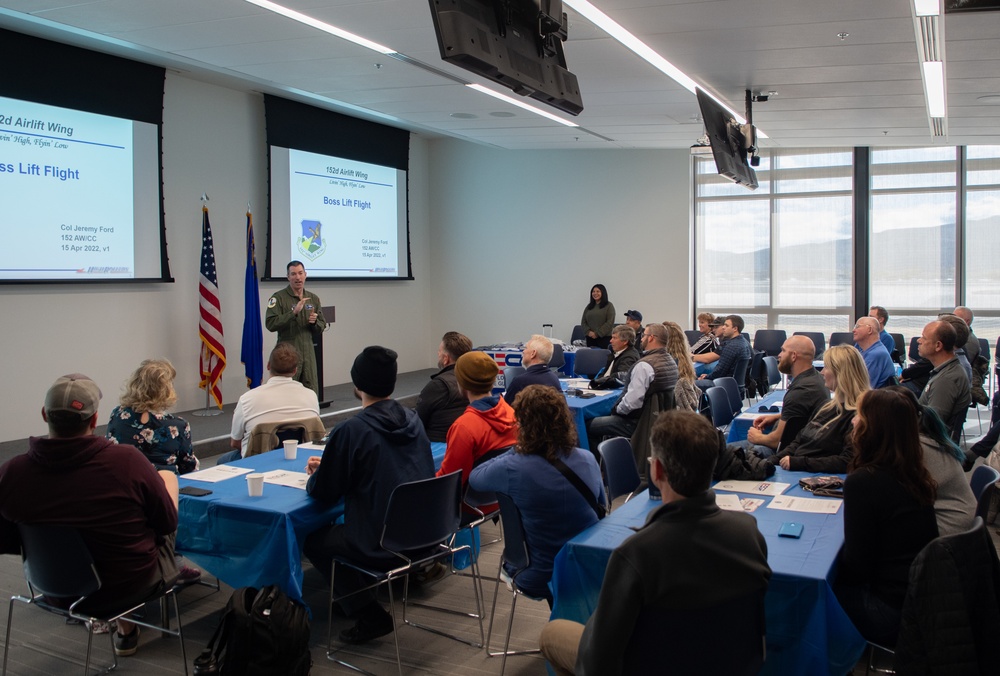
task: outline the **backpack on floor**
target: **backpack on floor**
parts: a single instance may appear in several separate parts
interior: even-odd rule
[[[199,676],[211,675],[230,676],[303,676],[308,674],[312,665],[309,646],[310,628],[307,609],[301,604],[294,602],[275,585],[259,589],[248,587],[235,590],[226,606],[221,620],[207,647],[194,662],[194,675]]]

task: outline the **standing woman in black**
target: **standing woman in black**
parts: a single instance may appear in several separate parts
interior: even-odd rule
[[[586,338],[586,343],[588,347],[608,348],[615,318],[615,308],[609,301],[607,291],[603,284],[597,284],[592,287],[591,294],[591,300],[584,310],[581,322]]]

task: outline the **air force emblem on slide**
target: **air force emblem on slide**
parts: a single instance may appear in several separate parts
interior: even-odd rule
[[[298,250],[306,257],[310,260],[314,260],[323,254],[326,249],[326,241],[321,235],[322,224],[318,221],[312,220],[301,220],[302,231],[302,235],[297,241]]]

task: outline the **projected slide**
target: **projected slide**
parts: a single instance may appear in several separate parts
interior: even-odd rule
[[[281,155],[287,154],[287,195],[288,231],[286,241],[289,248],[287,259],[303,261],[312,279],[331,278],[396,277],[400,275],[400,241],[405,242],[405,172],[392,168],[293,149],[272,148],[272,196],[275,211],[272,216],[275,226],[283,221],[280,216],[285,200],[278,197],[281,182],[273,180],[278,176]]]
[[[132,121],[0,97],[0,275],[0,279],[129,279],[136,275],[134,220],[135,212],[134,125]]]

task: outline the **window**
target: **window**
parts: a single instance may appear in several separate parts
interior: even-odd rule
[[[940,313],[963,303],[975,311],[974,331],[995,349],[1000,323],[1000,145],[962,148],[948,147],[871,149],[868,155],[870,184],[855,186],[854,149],[775,149],[762,152],[758,190],[751,192],[716,175],[712,157],[695,157],[694,223],[696,312],[735,313],[748,317],[747,332],[761,328],[783,328],[790,334],[796,331],[849,331],[855,318],[873,304],[885,306],[891,315],[887,330],[904,335],[906,344]],[[854,222],[856,202],[868,205],[867,223]],[[856,288],[857,280],[868,280],[867,288]],[[867,248],[857,252],[857,243],[867,241]]]

